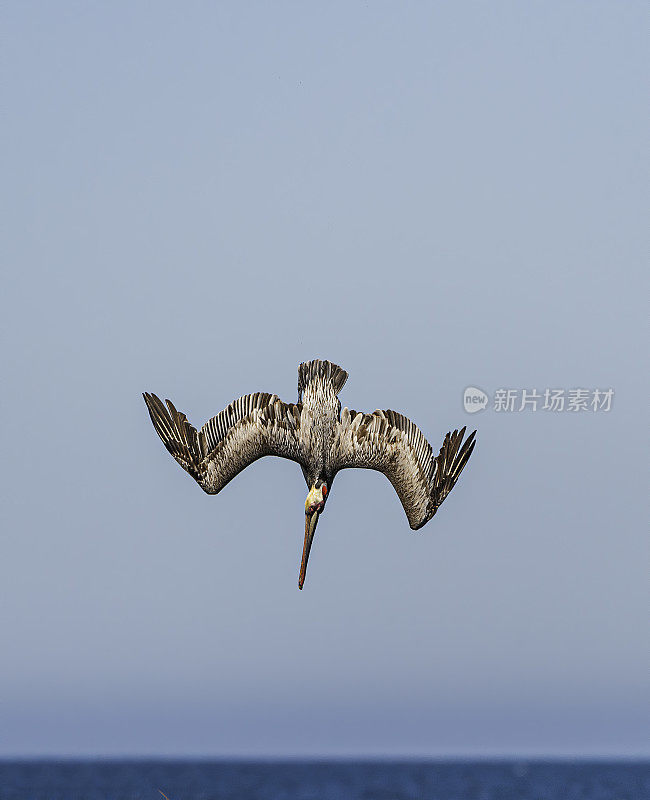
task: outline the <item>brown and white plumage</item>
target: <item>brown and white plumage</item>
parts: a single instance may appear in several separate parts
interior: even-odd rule
[[[305,508],[306,517],[305,538],[299,585],[302,589],[309,552],[317,521],[324,508],[335,474],[345,468],[367,468],[384,473],[397,492],[412,529],[419,529],[434,515],[457,481],[474,448],[475,431],[464,440],[465,428],[447,434],[437,457],[418,427],[403,415],[390,410],[366,414],[342,409],[338,396],[349,375],[342,368],[327,361],[314,360],[299,365],[298,404],[284,404],[276,395],[257,393],[240,397],[197,431],[168,399],[164,405],[156,395],[145,393],[144,397],[154,426],[168,451],[208,494],[216,494],[237,474],[260,457],[273,455],[290,459],[300,464],[310,491]]]
[[[475,442],[475,431],[463,442],[465,428],[447,434],[437,458],[431,446],[417,426],[403,415],[391,410],[377,410],[372,414],[357,413],[344,408],[341,417],[340,436],[337,442],[336,469],[355,468],[366,468],[380,471],[388,478],[398,495],[412,529],[418,530],[433,516],[453,487],[472,453]]]
[[[209,421],[198,431],[188,422],[184,414],[177,411],[169,399],[164,406],[156,395],[143,393],[154,426],[167,449],[175,459],[199,484],[208,494],[216,494],[243,469],[259,458],[268,455],[277,455],[302,463],[303,454],[296,432],[300,422],[300,405],[282,403],[276,395],[258,393],[242,396]]]

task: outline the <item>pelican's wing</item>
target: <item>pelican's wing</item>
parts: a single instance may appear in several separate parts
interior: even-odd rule
[[[417,426],[403,415],[390,410],[376,411],[372,414],[357,413],[343,408],[336,451],[335,469],[364,468],[377,470],[385,474],[395,489],[404,508],[411,528],[417,530],[432,517],[454,486],[473,451],[476,430],[463,442],[466,428],[446,434],[440,453],[435,458],[431,446]]]
[[[175,459],[199,484],[208,494],[216,494],[233,478],[246,467],[260,457],[271,455],[287,458],[305,465],[299,439],[302,406],[282,403],[276,395],[258,393],[242,396],[209,421],[198,431],[188,422],[184,414],[177,411],[171,401],[166,400],[166,407],[156,395],[143,393],[153,425],[167,449]]]

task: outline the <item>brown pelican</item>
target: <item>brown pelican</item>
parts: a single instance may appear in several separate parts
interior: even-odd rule
[[[398,494],[412,529],[417,530],[430,520],[454,486],[474,449],[476,430],[464,440],[465,428],[447,433],[439,453],[435,458],[432,448],[418,427],[403,415],[390,410],[361,413],[342,408],[338,396],[349,374],[329,361],[314,360],[300,365],[298,372],[298,404],[284,404],[276,395],[257,393],[241,396],[197,431],[168,399],[164,405],[156,395],[143,393],[154,426],[168,451],[208,494],[216,494],[242,470],[262,456],[272,455],[290,459],[300,464],[309,490],[305,504],[305,533],[298,588],[303,587],[309,555],[317,523],[330,495],[333,481],[339,469],[367,467],[384,473]]]

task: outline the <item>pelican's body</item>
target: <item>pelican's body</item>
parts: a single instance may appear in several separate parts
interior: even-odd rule
[[[169,452],[208,494],[216,494],[245,467],[262,456],[273,455],[290,459],[300,464],[309,490],[305,505],[305,536],[298,588],[303,586],[310,549],[318,519],[324,508],[336,473],[341,469],[355,467],[375,469],[384,473],[397,491],[412,529],[419,529],[432,517],[455,484],[474,448],[474,432],[463,442],[465,429],[448,433],[437,458],[419,429],[407,417],[390,410],[364,414],[342,409],[338,396],[349,375],[342,368],[328,361],[316,360],[299,365],[298,404],[285,404],[275,395],[257,393],[241,397],[197,431],[168,399],[166,408],[155,395],[145,393],[144,397],[154,426]]]

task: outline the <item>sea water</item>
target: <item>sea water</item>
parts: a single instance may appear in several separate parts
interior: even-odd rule
[[[0,761],[0,800],[160,800],[164,796],[172,800],[647,800],[650,796],[650,762],[562,761],[327,761],[213,761],[209,760],[49,761]]]

